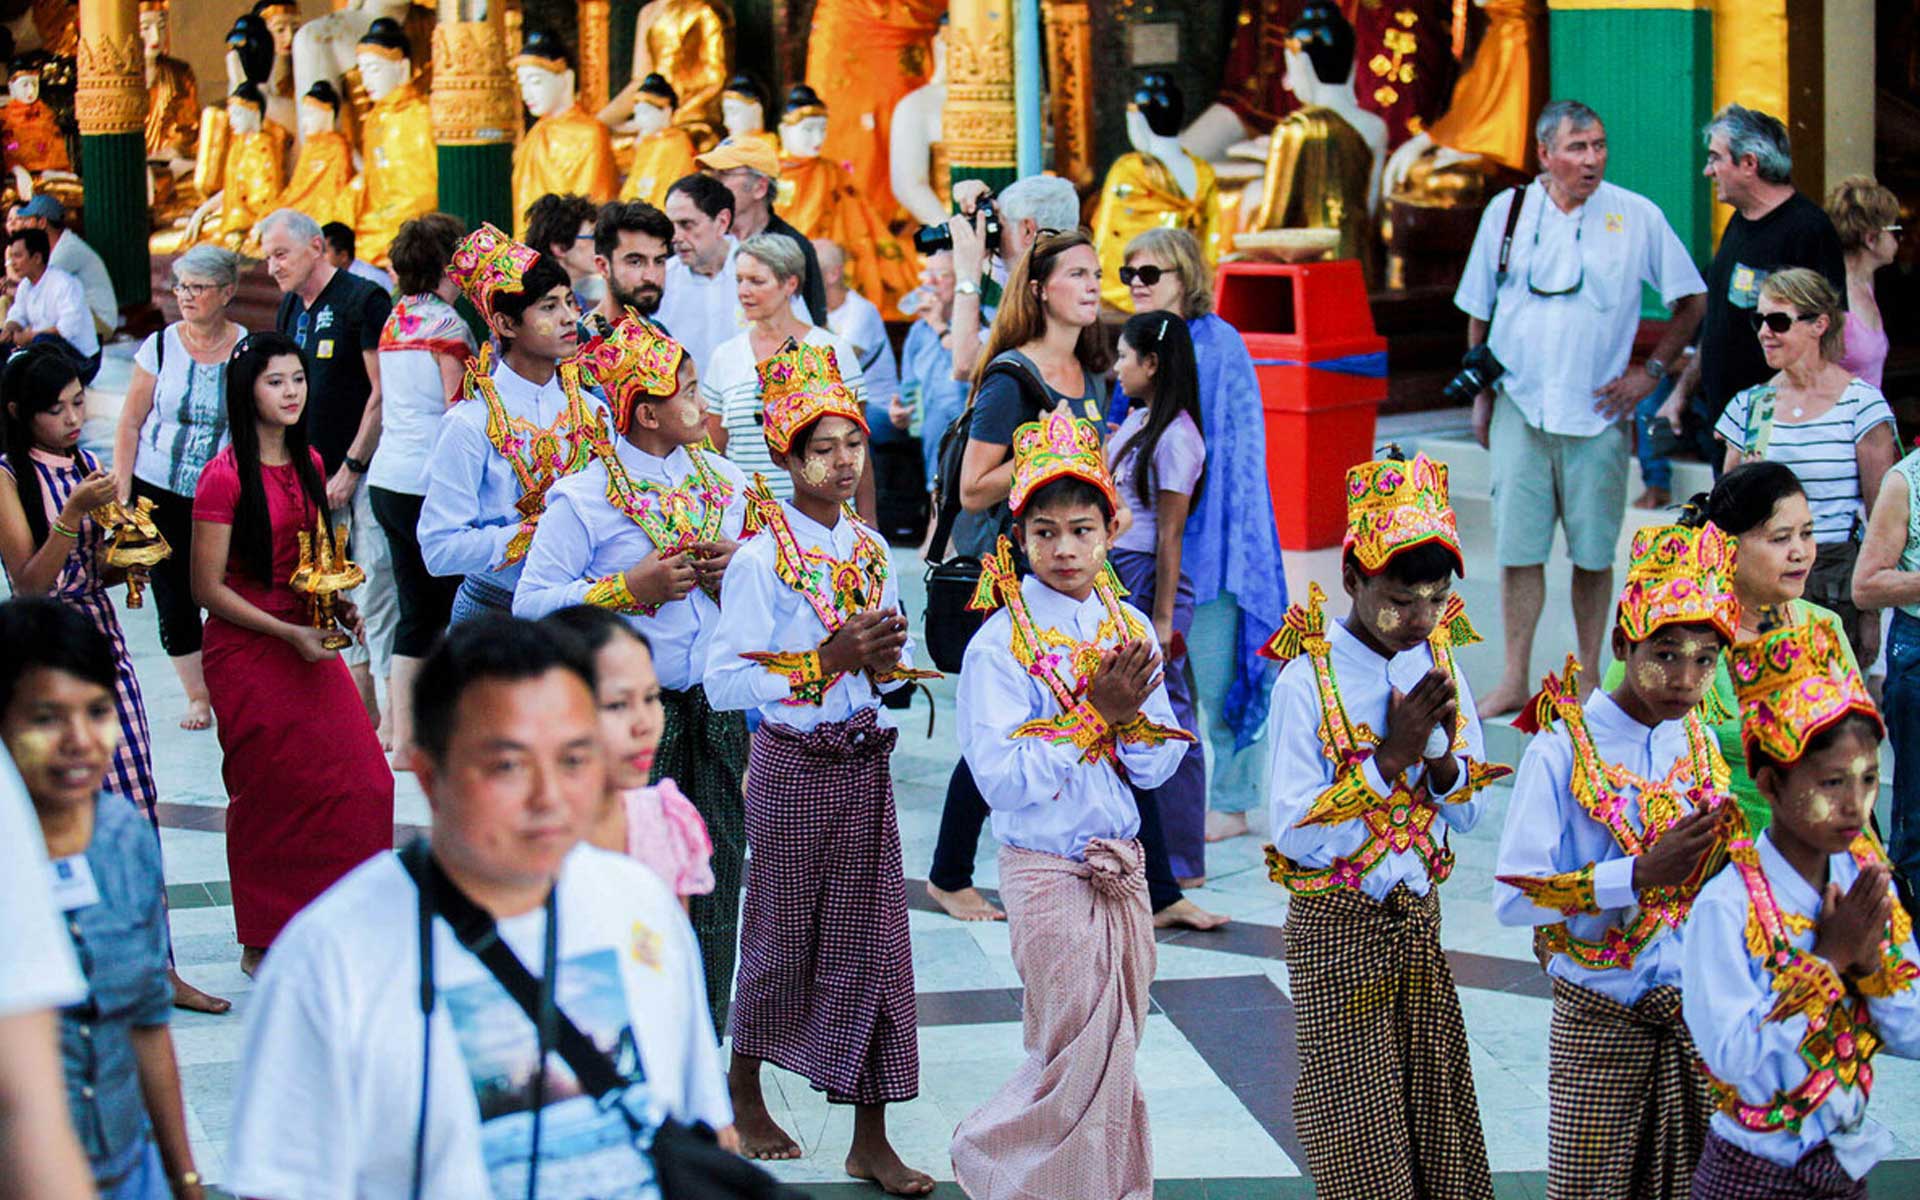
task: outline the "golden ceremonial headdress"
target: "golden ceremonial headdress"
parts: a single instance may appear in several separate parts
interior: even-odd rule
[[[1410,460],[1394,456],[1353,467],[1346,473],[1348,526],[1343,540],[1343,551],[1351,551],[1365,572],[1377,574],[1394,554],[1429,542],[1441,544],[1452,554],[1460,574],[1465,576],[1464,557],[1460,548],[1455,514],[1449,502],[1447,466],[1418,453]]]
[[[447,271],[483,316],[491,320],[495,298],[502,293],[521,292],[525,273],[540,256],[536,250],[512,239],[508,234],[489,223],[484,223],[457,243]]]
[[[595,335],[573,356],[588,381],[600,387],[608,403],[616,431],[624,432],[638,403],[672,396],[678,388],[677,373],[685,352],[681,345],[630,309],[627,315],[608,332]]]
[[[1013,433],[1013,477],[1008,506],[1015,517],[1020,516],[1032,495],[1051,482],[1066,477],[1078,478],[1098,488],[1115,510],[1119,505],[1107,462],[1101,431],[1090,422],[1072,417],[1064,407],[1052,410],[1042,420],[1021,425]]]
[[[1857,670],[1849,662],[1838,634],[1821,620],[1774,630],[1730,650],[1730,668],[1740,707],[1742,746],[1750,758],[1756,748],[1774,761],[1785,764],[1797,761],[1815,736],[1851,714],[1860,713],[1873,719],[1884,730],[1880,715]]]
[[[842,416],[869,430],[864,407],[844,382],[832,348],[789,340],[777,352],[758,365],[757,373],[763,401],[765,442],[772,451],[787,454],[794,435],[825,416]]]
[[[1710,623],[1731,645],[1737,638],[1740,611],[1733,584],[1737,542],[1710,523],[1699,526],[1674,525],[1643,528],[1634,535],[1627,579],[1619,598],[1618,624],[1629,640],[1639,643],[1667,624]]]

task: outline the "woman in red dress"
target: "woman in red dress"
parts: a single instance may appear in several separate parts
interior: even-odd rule
[[[393,777],[346,665],[307,621],[302,597],[288,585],[300,559],[297,534],[311,530],[326,509],[319,455],[309,448],[303,420],[307,401],[306,358],[294,341],[276,333],[257,333],[241,342],[228,369],[227,405],[232,444],[213,458],[201,474],[195,499],[191,573],[195,600],[208,611],[203,662],[223,753],[222,775],[228,791],[227,851],[242,969],[251,976],[279,931],[293,915],[358,863],[392,846]],[[342,601],[343,621],[358,632],[358,615]]]

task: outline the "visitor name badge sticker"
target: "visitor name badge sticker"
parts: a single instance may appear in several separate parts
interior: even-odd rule
[[[88,861],[83,853],[55,860],[49,863],[53,899],[60,911],[70,913],[97,904],[101,897]]]

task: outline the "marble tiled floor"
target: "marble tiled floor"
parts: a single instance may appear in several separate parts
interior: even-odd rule
[[[1223,932],[1162,935],[1149,1027],[1138,1066],[1151,1114],[1158,1194],[1170,1198],[1311,1196],[1289,1110],[1296,1063],[1287,973],[1279,938],[1286,896],[1264,877],[1257,837],[1209,847],[1209,883],[1194,899],[1235,919]],[[152,607],[122,616],[149,704],[164,808],[163,839],[177,957],[187,978],[236,1002],[231,1016],[178,1015],[174,1028],[193,1137],[202,1171],[215,1185],[223,1178],[231,1092],[250,985],[239,972],[227,891],[219,752],[215,734],[180,732],[181,691],[159,646]],[[1444,939],[1460,984],[1488,1149],[1502,1197],[1542,1196],[1546,1153],[1548,988],[1530,956],[1528,933],[1495,924],[1489,902],[1493,858],[1507,800],[1503,789],[1476,834],[1455,840],[1459,867],[1445,889]],[[911,917],[921,1029],[922,1095],[892,1113],[891,1128],[907,1160],[949,1181],[946,1145],[956,1122],[997,1088],[1022,1057],[1018,992],[1004,925],[961,925],[919,903]],[[929,737],[925,698],[903,717],[895,774],[910,897],[917,898],[933,845],[947,772],[954,758],[951,681],[931,689],[937,724]],[[827,1106],[801,1079],[768,1068],[776,1115],[803,1142],[808,1155],[774,1170],[820,1197],[877,1193],[846,1181],[840,1163],[851,1134],[850,1112]],[[1894,1159],[1875,1174],[1878,1195],[1920,1195],[1920,1064],[1883,1057],[1873,1107],[1898,1140]],[[1571,640],[1563,565],[1555,565],[1534,666],[1556,665]],[[1338,600],[1336,556],[1324,552],[1288,556],[1288,576],[1298,595],[1317,577]],[[1457,498],[1471,563],[1487,563],[1490,538],[1484,498]],[[1497,598],[1489,571],[1476,571],[1461,587],[1484,632],[1497,635]],[[410,826],[426,821],[426,804],[410,774],[399,776],[396,821]],[[1488,684],[1499,666],[1497,645],[1488,642],[1462,654],[1473,680]],[[895,556],[910,609],[917,611],[920,571],[911,555]],[[1518,755],[1518,734],[1490,731],[1494,756]],[[991,888],[996,873],[990,839],[980,854],[978,880]],[[109,406],[95,420],[110,427]]]

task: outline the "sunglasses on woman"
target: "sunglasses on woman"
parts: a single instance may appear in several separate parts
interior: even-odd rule
[[[1764,327],[1778,335],[1787,333],[1795,322],[1809,322],[1822,314],[1816,313],[1796,315],[1780,311],[1761,313],[1756,311],[1749,316],[1756,334]]]
[[[1130,287],[1137,282],[1148,288],[1155,287],[1167,271],[1156,265],[1145,265],[1140,267],[1128,266],[1123,267],[1117,272],[1122,285]]]

